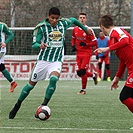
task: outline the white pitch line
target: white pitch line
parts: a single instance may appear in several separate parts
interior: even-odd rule
[[[106,129],[92,128],[44,128],[30,127],[0,127],[0,129],[16,129],[20,130],[24,129],[28,130],[26,129],[31,130],[69,130],[73,131],[74,130],[79,131],[77,130],[84,131],[122,131],[120,132],[132,131],[129,129],[130,130],[126,129]]]

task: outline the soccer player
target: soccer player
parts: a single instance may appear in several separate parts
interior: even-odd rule
[[[4,62],[4,57],[6,53],[6,45],[14,38],[14,34],[12,32],[5,23],[1,22],[0,23],[0,70],[4,76],[10,83],[10,87],[9,92],[13,92],[17,85],[17,84],[11,76],[9,72],[5,67]],[[7,34],[7,39],[6,37]]]
[[[106,53],[99,53],[97,54],[98,60],[98,74],[99,76],[98,81],[101,81],[102,79],[102,75],[101,77],[102,73],[102,69],[101,71],[102,65],[102,63],[105,62],[105,66],[107,77],[107,81],[111,81],[110,76],[110,61],[109,52],[104,52]],[[109,45],[109,41],[107,37],[106,38],[103,32],[100,32],[99,34],[99,38],[97,40],[97,48],[104,47],[108,47]]]
[[[96,86],[97,82],[97,73],[95,72],[93,73],[88,71],[89,67],[90,59],[92,55],[92,47],[97,45],[97,41],[93,30],[89,27],[86,25],[87,19],[87,17],[85,13],[80,13],[79,16],[78,20],[86,27],[89,29],[90,29],[91,33],[89,36],[79,27],[78,26],[74,27],[72,34],[72,50],[73,52],[76,51],[76,56],[77,68],[78,66],[77,70],[77,74],[80,78],[81,77],[82,88],[81,89],[77,94],[86,94],[87,78],[89,77],[93,77],[93,79]]]
[[[117,73],[112,81],[111,86],[111,91],[112,89],[116,89],[119,87],[118,83],[124,72],[125,68],[129,69],[128,70],[128,76],[123,88],[120,94],[120,100],[123,104],[127,106],[128,110],[130,110],[133,114],[133,39],[131,35],[128,32],[121,28],[115,27],[114,26],[113,20],[111,16],[107,15],[105,15],[100,18],[99,23],[101,31],[106,35],[109,35],[110,41],[110,46],[105,48],[99,48],[95,50],[95,52],[102,53],[104,52],[115,51],[116,54],[120,61],[120,62]]]
[[[58,8],[54,7],[53,7],[49,10],[49,14],[47,19],[41,22],[35,27],[33,35],[34,36],[33,39],[32,48],[36,49],[40,48],[40,51],[38,55],[37,61],[32,71],[31,76],[29,80],[29,83],[26,84],[22,90],[16,104],[15,104],[13,108],[10,112],[9,115],[9,119],[13,119],[15,116],[21,105],[21,104],[35,86],[38,81],[41,80],[45,79],[48,74],[49,78],[49,83],[46,89],[46,92],[44,100],[42,104],[43,105],[47,105],[56,89],[56,84],[59,79],[62,68],[63,59],[64,55],[64,38],[66,30],[72,25],[74,24],[79,26],[80,27],[89,35],[90,33],[90,31],[80,23],[77,19],[73,18],[59,19],[60,15],[60,11]]]

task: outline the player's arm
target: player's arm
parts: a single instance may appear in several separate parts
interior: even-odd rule
[[[116,72],[116,77],[122,78],[121,77],[123,76],[126,66],[121,60],[120,62],[117,73]]]
[[[117,73],[116,74],[113,80],[112,81],[111,86],[111,90],[116,89],[119,87],[118,83],[120,78],[121,78],[124,73],[126,66],[121,60],[120,62]]]
[[[74,24],[79,27],[85,31],[87,35],[90,35],[91,33],[90,29],[89,29],[83,25],[75,18],[69,18],[69,22],[68,20],[69,24],[69,28],[72,24]]]
[[[42,32],[40,28],[35,28],[33,33],[33,37],[32,48],[37,49],[35,48],[40,48],[41,44],[41,39],[42,41],[43,36]]]
[[[95,46],[97,46],[97,40],[94,40],[88,43],[85,44],[90,47]]]
[[[6,24],[4,24],[3,31],[7,36],[7,38],[4,43],[7,44],[14,38],[14,34],[13,33],[8,27]]]
[[[91,33],[88,37],[90,38],[88,39],[92,41],[87,42],[86,45],[90,47],[95,46],[97,46],[97,39],[93,30],[93,28],[92,30],[89,26],[88,28],[91,32]]]
[[[110,48],[109,47],[106,47],[102,48],[96,48],[98,49],[94,50],[94,53],[98,53],[109,52],[110,50]]]
[[[119,79],[119,77],[115,76],[113,80],[112,81],[111,86],[111,90],[116,89],[120,86],[118,85]]]
[[[127,37],[122,38],[119,42],[118,42],[114,44],[109,46],[109,48],[111,51],[114,50],[127,46],[129,43],[129,38]]]

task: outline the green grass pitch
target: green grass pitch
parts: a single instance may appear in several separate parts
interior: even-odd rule
[[[129,128],[133,126],[133,117],[131,113],[127,109],[119,100],[119,94],[124,83],[122,80],[119,84],[119,89],[112,91],[110,89],[110,82],[104,81],[99,82],[98,85],[94,85],[92,81],[88,81],[87,90],[87,95],[79,95],[75,94],[80,90],[81,85],[80,81],[76,81],[70,80],[72,81],[58,81],[57,85],[57,89],[48,105],[51,109],[52,114],[50,118],[46,121],[42,121],[35,119],[34,115],[37,107],[42,103],[45,91],[48,81],[40,81],[25,100],[22,105],[16,116],[13,120],[8,119],[8,115],[10,110],[11,110],[19,95],[23,86],[28,82],[26,81],[17,81],[18,85],[13,94],[8,92],[10,85],[7,81],[0,81],[1,95],[1,106],[0,114],[1,112],[0,118],[1,122],[0,127],[0,133],[132,133],[133,131]]]

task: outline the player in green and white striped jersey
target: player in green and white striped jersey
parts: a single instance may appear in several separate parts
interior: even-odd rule
[[[12,32],[5,23],[0,22],[0,70],[6,79],[11,83],[10,87],[9,92],[13,92],[17,85],[17,84],[11,76],[9,72],[5,67],[4,62],[4,57],[6,53],[6,45],[13,39],[14,35]],[[7,34],[7,38],[6,40],[6,36]]]
[[[38,55],[37,61],[34,67],[32,72],[31,77],[28,84],[24,87],[17,101],[17,102],[9,114],[9,119],[13,119],[15,116],[21,105],[21,104],[26,97],[27,97],[29,93],[34,87],[39,80],[41,80],[45,79],[48,74],[49,78],[49,83],[46,90],[46,94],[43,102],[42,105],[47,105],[52,96],[55,91],[56,87],[56,84],[60,76],[64,54],[64,42],[66,30],[73,24],[74,24],[80,27],[88,34],[90,33],[89,29],[88,29],[81,24],[77,19],[73,18],[69,18],[65,19],[66,18],[59,19],[60,15],[60,11],[58,8],[54,7],[52,7],[49,11],[49,13],[48,18],[40,23],[35,27],[33,35],[33,39],[32,48],[36,49],[40,47],[40,51]]]

